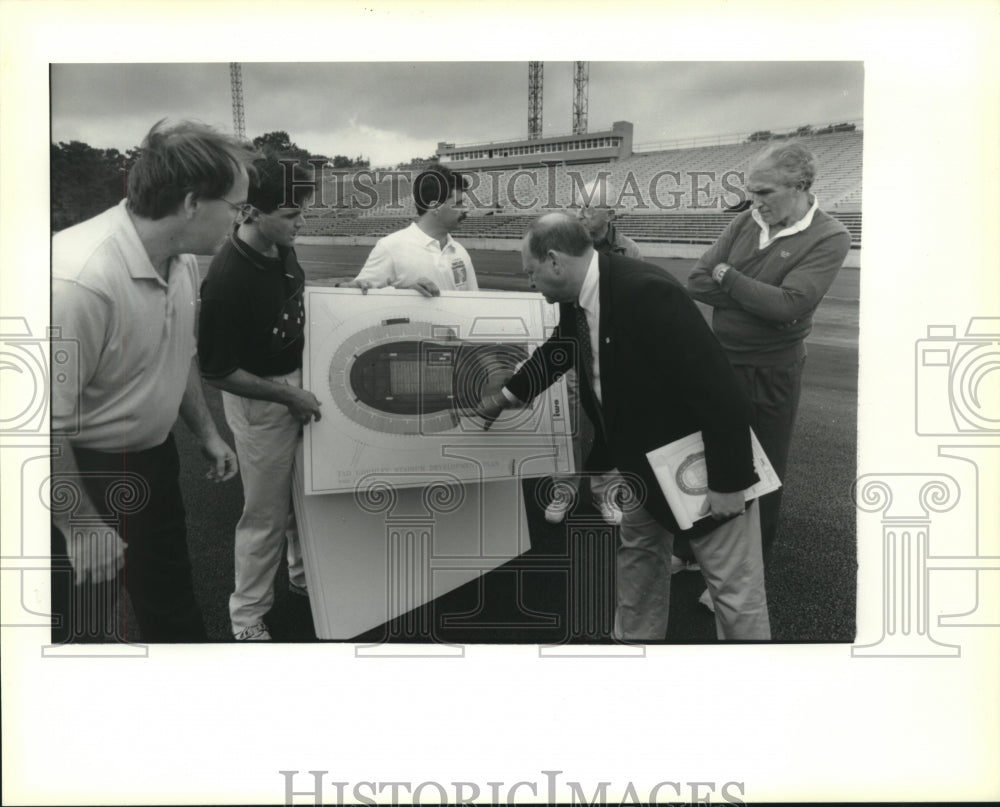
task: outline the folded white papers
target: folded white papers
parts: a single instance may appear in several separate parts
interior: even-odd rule
[[[695,522],[707,516],[699,515],[708,494],[708,477],[702,433],[698,432],[653,450],[646,455],[667,501],[681,529],[690,529]],[[773,491],[781,486],[781,482],[752,429],[751,436],[754,468],[760,480],[744,491],[745,500],[750,501]]]

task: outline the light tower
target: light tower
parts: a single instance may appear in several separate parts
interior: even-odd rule
[[[573,108],[573,117],[572,128],[573,134],[585,134],[587,130],[589,69],[589,62],[577,61],[574,65],[574,86],[575,92]]]
[[[245,129],[243,94],[242,72],[240,63],[232,62],[230,66],[233,126],[235,136],[241,140],[246,140]]]
[[[529,102],[528,125],[528,139],[532,140],[542,138],[543,79],[543,62],[539,61],[529,62]]]

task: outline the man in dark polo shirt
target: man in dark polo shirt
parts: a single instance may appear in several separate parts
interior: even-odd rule
[[[304,276],[292,245],[303,222],[302,210],[312,198],[315,188],[292,175],[290,168],[270,159],[256,163],[258,175],[248,194],[249,211],[214,259],[202,286],[198,352],[203,379],[221,390],[226,419],[233,432],[243,483],[245,505],[235,533],[235,588],[229,604],[233,636],[239,641],[271,639],[264,618],[273,605],[275,573],[286,548],[291,591],[306,595],[304,567],[291,505],[291,476],[296,443],[302,425],[320,417],[320,403],[311,392],[301,389],[305,318],[303,302]]]

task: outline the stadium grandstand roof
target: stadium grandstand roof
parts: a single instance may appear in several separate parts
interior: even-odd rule
[[[624,159],[632,154],[633,125],[627,121],[616,121],[610,128],[582,133],[570,133],[539,138],[524,138],[458,146],[444,142],[438,143],[437,154],[442,163],[455,165],[465,169],[492,167],[500,168],[537,166],[554,161],[564,163],[584,162],[593,163]]]

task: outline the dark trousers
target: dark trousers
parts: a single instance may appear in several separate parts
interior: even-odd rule
[[[66,550],[66,536],[52,526],[52,583],[53,643],[125,641],[118,600],[122,582],[128,592],[144,642],[204,642],[208,637],[194,593],[186,539],[186,524],[179,482],[179,462],[173,435],[162,444],[150,450],[120,453],[107,453],[85,449],[74,449],[82,485],[107,524],[115,527],[126,544],[124,567],[117,580],[108,583],[75,585]],[[71,513],[70,523],[73,530],[101,529],[101,525],[74,519]]]
[[[800,398],[805,357],[791,364],[775,366],[734,365],[733,370],[754,408],[754,430],[765,452],[782,482],[781,488],[761,498],[759,502],[763,557],[767,561],[776,536],[791,440]]]

